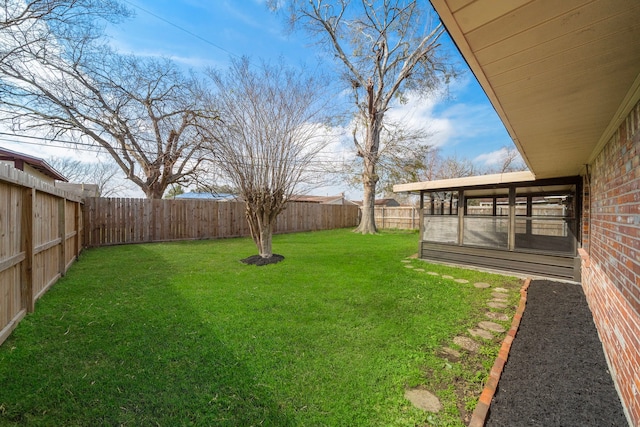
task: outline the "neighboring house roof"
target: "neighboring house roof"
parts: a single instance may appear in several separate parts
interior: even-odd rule
[[[296,202],[308,203],[327,204],[354,204],[354,203],[346,199],[342,193],[341,195],[331,196],[324,196],[302,195],[292,195],[289,199],[289,201]]]
[[[226,193],[220,193],[198,192],[189,192],[181,194],[175,196],[175,199],[194,199],[209,200],[228,201],[232,201],[237,198],[235,195]]]
[[[585,172],[585,165],[591,162],[614,133],[640,98],[640,1],[626,0],[594,2],[589,0],[562,1],[471,1],[431,0],[432,4],[499,115],[526,163],[537,179],[578,175]]]
[[[386,206],[392,207],[399,206],[400,206],[400,204],[396,199],[392,198],[383,198],[379,199],[375,199],[374,204],[374,205],[379,207]],[[355,201],[353,202],[359,206],[362,206],[363,202],[361,201]]]
[[[393,198],[384,198],[382,199],[376,199],[375,202],[375,206],[387,206],[391,207],[400,206],[399,202]]]
[[[67,182],[69,180],[51,166],[44,160],[39,158],[16,152],[4,148],[0,148],[0,161],[6,161],[13,162],[15,168],[24,171],[24,164],[28,165],[46,176],[56,180]]]

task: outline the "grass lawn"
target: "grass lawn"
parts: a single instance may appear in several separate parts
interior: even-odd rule
[[[502,337],[485,341],[480,353],[454,362],[439,356],[442,346],[456,347],[451,340],[484,319],[492,289],[477,289],[471,284],[480,281],[510,289],[510,316],[519,297],[520,280],[405,259],[417,251],[418,235],[411,232],[387,232],[368,237],[344,230],[274,236],[274,250],[287,258],[279,264],[257,267],[243,264],[238,261],[257,252],[250,238],[110,247],[86,250],[68,273],[37,304],[35,313],[28,315],[0,348],[0,425],[87,426],[107,425],[322,426],[370,426],[463,425],[462,416],[473,408],[497,353]],[[419,386],[435,392],[445,407],[436,415],[415,408],[404,397],[405,389]],[[422,269],[469,280],[468,285],[415,270]]]

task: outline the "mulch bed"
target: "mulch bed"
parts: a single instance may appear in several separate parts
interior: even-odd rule
[[[255,255],[241,260],[241,262],[246,264],[260,266],[268,265],[273,264],[280,262],[284,260],[284,256],[277,254],[273,254],[269,257],[263,257],[259,255]]]
[[[580,285],[540,280],[534,280],[529,286],[526,306],[517,335],[511,347],[508,359],[498,384],[498,388],[491,404],[486,427],[545,426],[628,426],[619,398],[614,386],[585,296]]]

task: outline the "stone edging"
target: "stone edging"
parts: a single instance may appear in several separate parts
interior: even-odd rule
[[[492,368],[488,379],[474,411],[468,427],[484,427],[489,410],[490,405],[497,388],[500,377],[506,363],[512,343],[517,333],[526,304],[527,292],[531,279],[527,277],[520,291],[521,295],[520,301],[512,322],[512,324],[502,344],[497,358]]]

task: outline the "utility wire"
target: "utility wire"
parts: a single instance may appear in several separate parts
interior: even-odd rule
[[[236,54],[213,42],[183,27],[170,21],[167,19],[136,4],[128,0],[122,0],[122,1],[139,10],[150,15],[159,20],[168,24],[185,33],[230,55],[237,58],[241,58],[241,56]]]
[[[37,146],[62,149],[73,149],[79,151],[98,153],[106,153],[103,148],[103,147],[87,143],[60,140],[34,136],[18,136],[19,138],[23,138],[41,140],[49,142],[57,142],[72,145],[76,147],[56,145],[48,143],[27,141],[5,138],[0,136],[0,141],[13,143],[33,145]],[[328,166],[344,166],[345,162],[344,160],[313,160],[307,163],[311,166],[315,165],[319,166],[323,165]],[[252,163],[241,160],[237,163],[246,167],[250,167]],[[311,172],[330,172],[324,169],[315,170],[307,167],[306,171]],[[0,135],[17,136],[9,133],[0,132]],[[156,154],[151,152],[145,151],[146,154]],[[339,155],[343,153],[335,153]]]
[[[90,143],[58,139],[53,139],[40,136],[30,135],[18,135],[11,133],[0,131],[0,135],[12,137],[17,139],[12,139],[0,137],[0,141],[15,143],[25,143],[25,144],[64,149],[68,149],[72,148],[85,151],[102,152],[103,148],[102,146]],[[324,159],[326,160],[317,159],[311,162],[314,163],[343,163],[343,160],[336,160]],[[346,153],[339,151],[331,152],[323,151],[317,156],[342,155]],[[87,147],[85,148],[80,148],[56,145],[51,144],[51,142],[55,142],[75,146]],[[45,141],[47,143],[24,141],[21,139],[29,139]],[[156,154],[155,152],[143,150],[143,153],[151,155]]]

